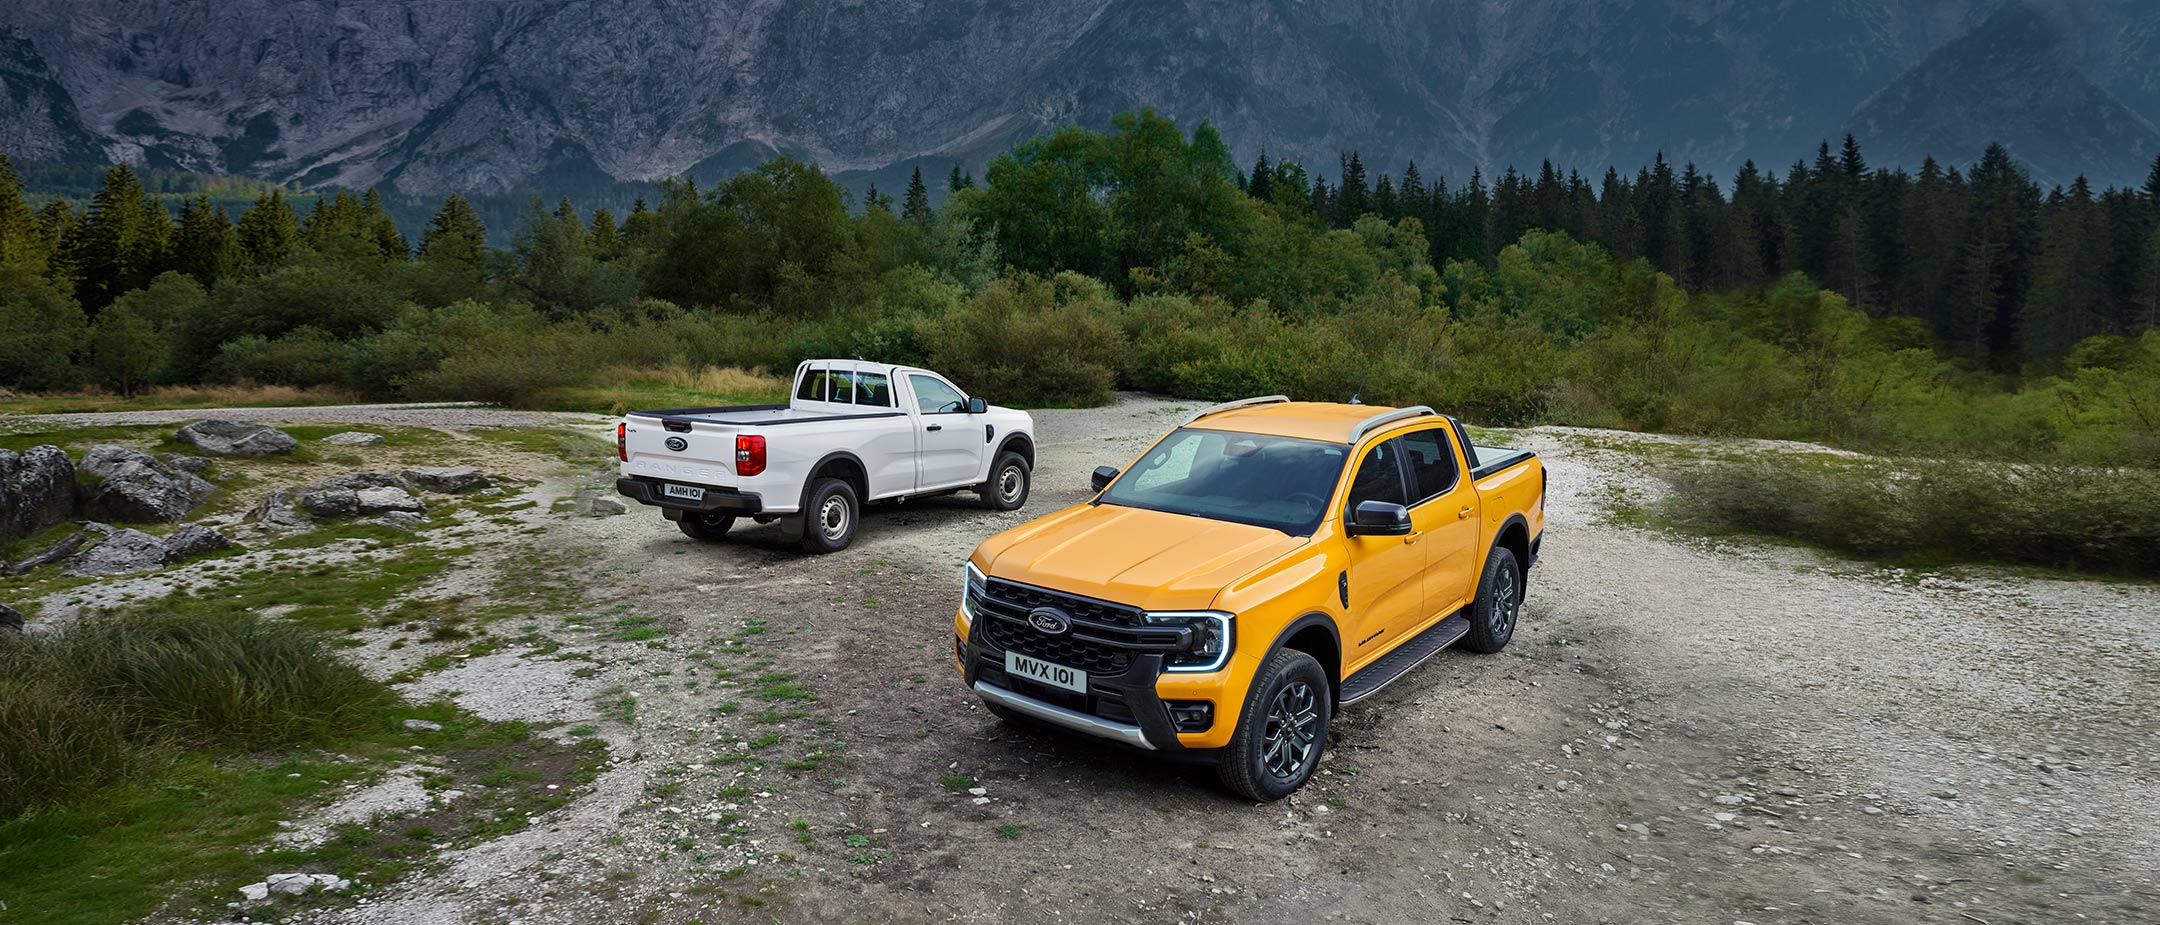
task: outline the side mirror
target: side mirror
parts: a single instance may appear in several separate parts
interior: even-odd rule
[[[1100,493],[1119,476],[1120,470],[1114,467],[1106,466],[1101,466],[1092,471],[1091,482],[1093,491]]]
[[[1412,529],[1409,513],[1403,505],[1383,501],[1369,500],[1358,503],[1345,530],[1348,535],[1400,536],[1409,534]]]
[[[966,411],[970,414],[981,414],[986,413],[988,407],[986,401],[980,397],[970,397],[967,401]]]

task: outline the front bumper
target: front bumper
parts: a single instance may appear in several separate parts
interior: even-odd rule
[[[674,512],[687,511],[748,516],[761,513],[764,508],[762,497],[756,493],[742,492],[735,489],[707,486],[702,501],[692,501],[664,496],[661,492],[662,480],[639,477],[620,477],[615,484],[619,493],[643,504],[660,507],[673,518]]]
[[[979,629],[985,620],[967,621],[963,614],[956,617],[967,626],[964,636],[956,636],[955,654],[967,686],[988,702],[1057,726],[1143,750],[1201,759],[1210,751],[1203,740],[1220,738],[1228,721],[1212,700],[1204,703],[1212,721],[1210,728],[1181,733],[1171,706],[1157,694],[1158,680],[1174,679],[1189,687],[1202,676],[1164,674],[1162,655],[1136,655],[1123,672],[1116,674],[1089,674],[1086,695],[1044,685],[1005,672],[1005,650],[996,647]],[[1180,702],[1179,709],[1192,710],[1189,704]],[[1189,739],[1204,747],[1186,744]]]

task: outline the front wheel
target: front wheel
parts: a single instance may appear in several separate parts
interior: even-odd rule
[[[1327,676],[1315,658],[1301,651],[1284,649],[1271,656],[1255,677],[1230,743],[1218,758],[1217,773],[1224,786],[1243,797],[1269,803],[1283,798],[1303,787],[1314,773],[1327,740],[1333,705]]]
[[[1525,576],[1513,552],[1505,547],[1495,547],[1490,554],[1481,577],[1478,594],[1470,609],[1469,618],[1471,625],[1464,644],[1471,651],[1481,653],[1498,653],[1511,639],[1519,617],[1525,588]]]
[[[861,511],[860,502],[853,488],[845,481],[834,478],[819,479],[811,488],[809,505],[804,509],[802,548],[807,552],[823,554],[842,550],[851,543]]]
[[[732,515],[696,512],[685,512],[677,522],[679,528],[684,535],[700,541],[720,541],[731,528],[735,519]]]
[[[996,460],[991,470],[991,478],[976,489],[983,506],[995,510],[1006,511],[1017,510],[1025,504],[1030,488],[1031,470],[1024,458],[1013,452],[1003,452]]]

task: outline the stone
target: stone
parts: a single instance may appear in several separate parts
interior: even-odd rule
[[[197,524],[183,527],[166,538],[166,562],[169,564],[232,548],[236,544],[217,530]]]
[[[340,446],[360,446],[379,445],[385,443],[385,438],[381,435],[373,433],[356,431],[337,433],[321,439],[323,443]]]
[[[396,511],[414,513],[424,510],[426,505],[403,488],[389,487],[359,489],[355,492],[356,500],[361,513],[372,514]]]
[[[426,518],[420,514],[404,511],[390,511],[377,517],[376,521],[387,526],[410,530],[419,528],[426,523]]]
[[[415,490],[446,494],[453,494],[489,488],[493,484],[491,479],[475,467],[469,466],[450,467],[422,467],[406,469],[400,474],[406,483]]]
[[[156,536],[132,529],[115,530],[96,545],[74,557],[66,572],[71,575],[94,576],[124,574],[156,568],[165,563],[168,550],[165,541]]]
[[[297,510],[296,505],[300,491],[295,489],[278,489],[273,491],[247,515],[247,519],[254,522],[259,530],[305,529],[311,525],[310,521]]]
[[[264,883],[269,894],[285,897],[302,895],[319,886],[325,890],[341,890],[350,887],[349,881],[331,874],[288,873],[272,875]]]
[[[20,612],[4,604],[0,604],[0,630],[9,630],[21,633],[26,624],[26,620]]]
[[[269,894],[269,886],[265,881],[244,885],[239,891],[246,902],[261,902],[267,899]]]
[[[52,563],[63,560],[71,556],[85,544],[89,537],[88,531],[78,531],[57,542],[43,551],[19,562],[8,565],[4,570],[5,574],[10,576],[23,574]]]
[[[439,723],[431,721],[416,719],[405,719],[402,724],[405,729],[434,732],[443,730],[443,726]]]
[[[65,452],[55,446],[39,445],[22,452],[0,449],[0,544],[11,543],[67,520],[73,515],[77,490],[74,465]]]
[[[299,506],[312,516],[319,518],[342,518],[355,516],[360,512],[359,493],[351,488],[334,487],[305,490],[297,499]]]
[[[214,491],[216,487],[192,473],[170,465],[148,453],[110,445],[98,445],[85,452],[79,471],[96,478],[84,491],[86,514],[126,522],[171,522],[183,519]]]
[[[603,496],[595,496],[589,499],[586,509],[587,516],[600,517],[627,514],[629,509],[626,503],[618,498]]]
[[[215,464],[214,460],[208,457],[176,454],[166,456],[166,462],[173,467],[187,472],[199,474],[209,469]]]
[[[298,446],[297,439],[282,431],[262,425],[222,420],[202,420],[183,426],[176,434],[176,439],[212,455],[256,458],[290,452]]]

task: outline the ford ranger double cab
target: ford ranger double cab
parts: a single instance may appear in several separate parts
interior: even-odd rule
[[[739,517],[782,524],[783,536],[818,554],[840,550],[851,542],[866,501],[901,500],[965,490],[977,493],[988,508],[1015,511],[1027,501],[1035,455],[1032,420],[1026,412],[990,406],[930,370],[849,360],[811,360],[797,366],[789,404],[655,410],[629,413],[617,426],[620,494],[658,509],[686,535],[697,540],[720,540]]]
[[[1160,753],[1212,761],[1228,789],[1268,802],[1292,794],[1313,775],[1336,710],[1373,694],[1451,644],[1490,654],[1505,646],[1515,631],[1529,567],[1536,562],[1544,520],[1545,471],[1530,452],[1473,446],[1459,423],[1426,407],[1387,409],[1350,404],[1292,402],[1275,395],[1212,407],[1187,418],[1123,470],[1096,469],[1093,499],[996,534],[979,545],[965,564],[963,596],[955,618],[955,658],[965,681],[1001,720],[1058,726]]]

